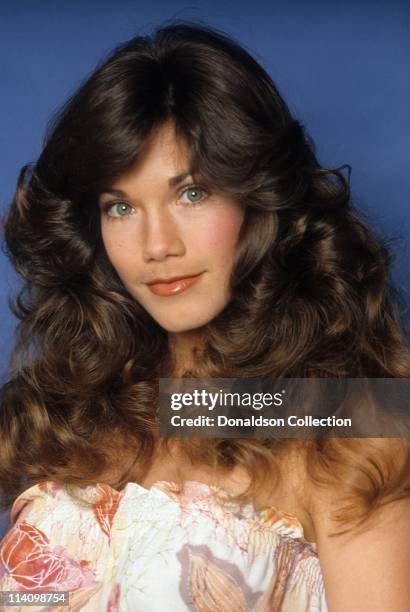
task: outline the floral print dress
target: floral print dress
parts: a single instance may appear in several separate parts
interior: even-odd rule
[[[194,481],[186,481],[179,488],[175,483],[160,481],[148,489],[130,481],[120,492],[105,484],[84,488],[80,494],[92,503],[92,507],[84,508],[70,496],[62,485],[49,481],[32,486],[17,498],[11,509],[12,527],[0,543],[0,591],[70,591],[69,605],[57,607],[37,606],[0,606],[5,612],[45,610],[53,611],[118,612],[325,612],[327,607],[316,546],[304,539],[302,526],[296,518],[270,507],[257,511],[252,504],[241,506],[232,500],[230,494],[217,487]]]

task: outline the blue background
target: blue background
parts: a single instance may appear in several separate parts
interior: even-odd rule
[[[3,214],[12,196],[20,167],[39,155],[47,120],[111,48],[134,35],[148,33],[155,25],[172,18],[198,20],[226,31],[247,47],[271,75],[296,117],[304,124],[316,143],[319,160],[323,166],[336,167],[346,163],[352,166],[351,185],[355,202],[373,228],[395,239],[394,279],[401,289],[408,308],[410,301],[410,280],[408,258],[410,227],[409,197],[410,189],[409,155],[410,151],[410,2],[390,0],[348,1],[340,3],[325,1],[243,1],[237,0],[189,2],[158,1],[152,2],[100,0],[87,2],[2,0],[0,7],[0,63],[1,85],[0,108],[0,210]],[[17,286],[17,279],[5,256],[0,253],[0,271],[3,281],[0,286],[0,375],[4,383],[16,320],[8,310],[7,299]]]

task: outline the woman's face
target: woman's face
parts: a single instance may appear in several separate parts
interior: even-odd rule
[[[100,195],[101,227],[103,241],[109,258],[127,290],[164,329],[174,333],[196,329],[208,323],[226,306],[230,298],[228,286],[240,229],[244,215],[243,209],[236,201],[202,188],[201,183],[189,175],[188,155],[183,143],[177,142],[172,123],[166,123],[156,133],[134,167]]]

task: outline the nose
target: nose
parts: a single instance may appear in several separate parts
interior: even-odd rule
[[[143,260],[147,263],[152,260],[163,261],[169,256],[179,256],[185,254],[185,246],[181,236],[181,233],[173,217],[165,211],[147,211],[145,225],[143,231]]]

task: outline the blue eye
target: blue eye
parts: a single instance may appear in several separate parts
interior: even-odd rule
[[[114,217],[118,218],[119,217],[129,216],[126,214],[121,214],[113,215],[109,214],[110,212],[111,211],[117,207],[117,211],[121,211],[126,213],[126,209],[124,212],[124,208],[128,207],[130,209],[132,208],[125,202],[113,202],[115,203],[110,203],[107,207],[107,212],[108,216]]]
[[[209,196],[209,192],[200,185],[191,185],[184,188],[180,193],[180,198],[186,194],[187,194],[188,200],[183,200],[183,204],[189,207],[193,207],[201,205],[204,199]],[[104,207],[106,216],[112,219],[124,218],[134,213],[136,211],[126,202],[124,201],[108,202]],[[116,213],[111,212],[116,210]]]
[[[204,198],[203,194],[208,192],[199,185],[192,185],[182,190],[181,195],[188,194],[190,193],[194,195],[193,199],[189,200],[189,204],[193,205],[198,204],[200,204]]]

